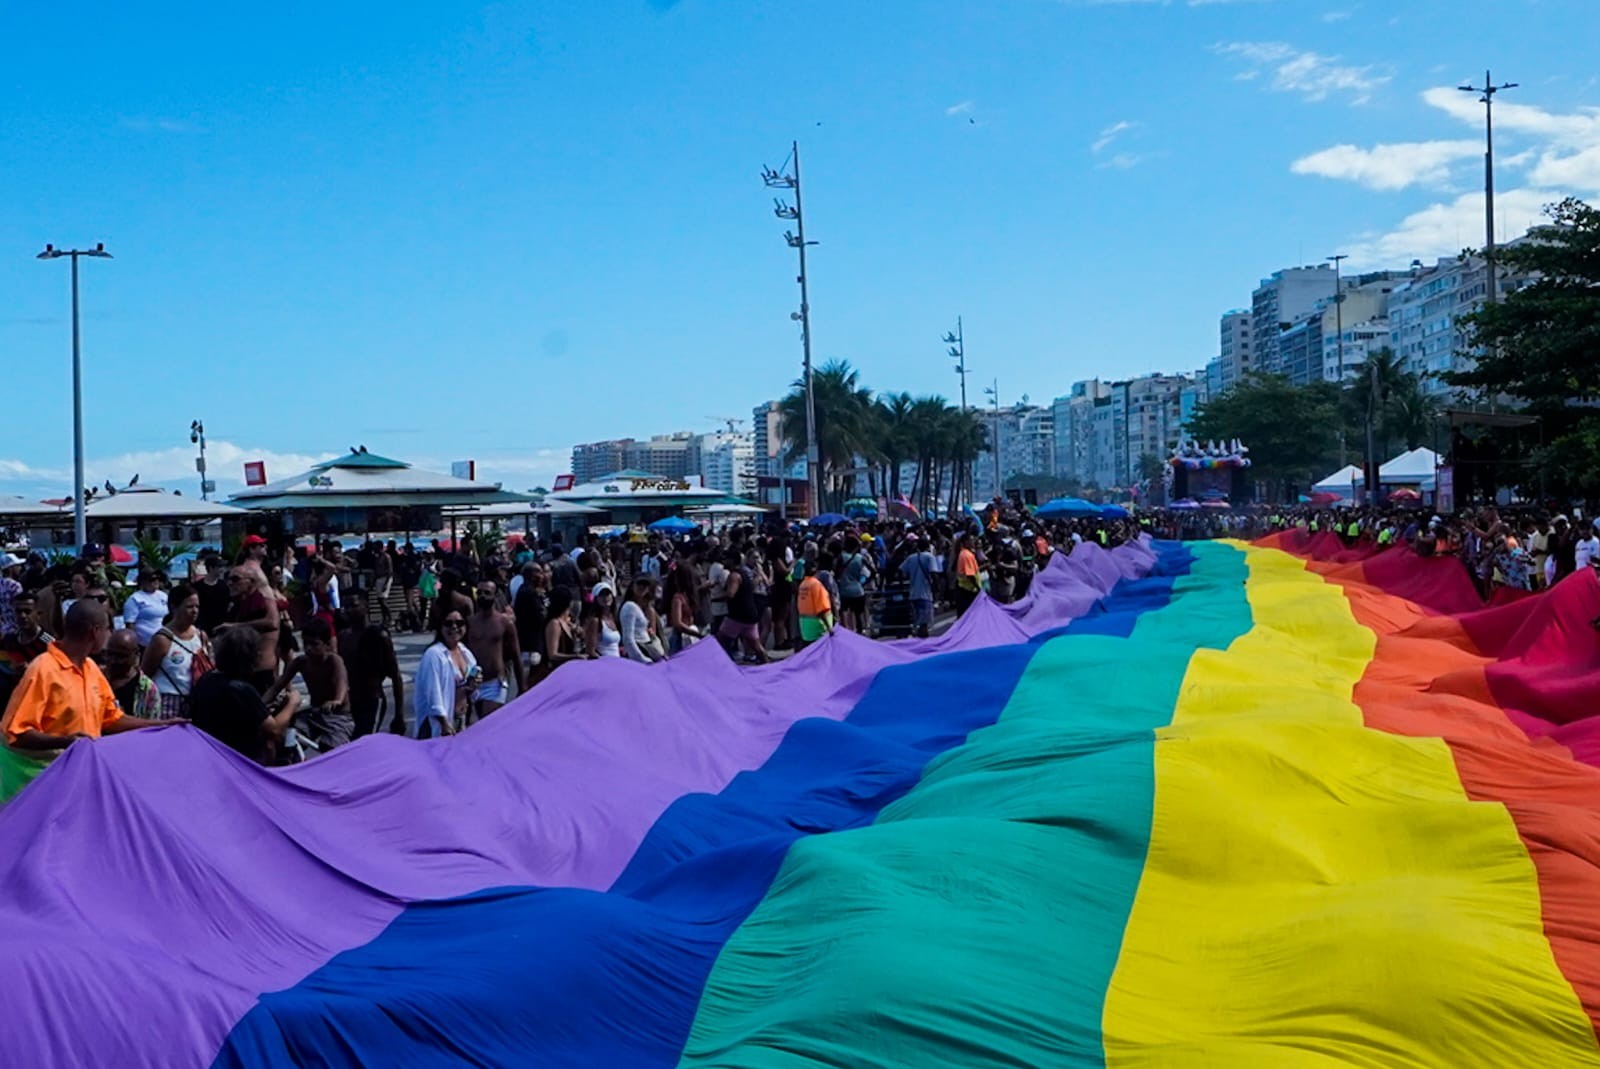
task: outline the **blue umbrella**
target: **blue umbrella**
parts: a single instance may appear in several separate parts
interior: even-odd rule
[[[1119,505],[1113,504],[1108,504],[1100,507],[1100,514],[1104,517],[1110,519],[1125,519],[1130,518],[1131,514],[1127,509]]]
[[[1078,517],[1102,517],[1101,507],[1080,498],[1066,497],[1054,499],[1037,509],[1036,516],[1045,520]]]
[[[842,525],[848,522],[847,517],[838,513],[825,513],[812,518],[809,522],[811,526],[825,527]]]
[[[649,524],[648,530],[667,533],[683,533],[698,529],[698,525],[692,521],[679,516],[674,516],[661,519]]]

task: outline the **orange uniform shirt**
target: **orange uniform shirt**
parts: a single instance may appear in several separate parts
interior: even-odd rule
[[[797,595],[797,610],[801,616],[819,617],[832,611],[831,600],[826,589],[816,576],[809,576],[801,582]]]
[[[120,718],[123,714],[116,701],[112,687],[96,663],[87,659],[80,668],[54,644],[30,663],[7,705],[1,725],[7,743],[14,744],[22,733],[32,729],[61,737],[80,733],[99,738],[104,726]]]

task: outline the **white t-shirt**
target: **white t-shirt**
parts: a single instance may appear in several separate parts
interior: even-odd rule
[[[1575,546],[1575,561],[1577,569],[1582,569],[1590,565],[1595,558],[1600,557],[1600,538],[1591,533],[1588,537],[1579,540]]]
[[[714,615],[725,614],[727,597],[726,590],[728,571],[721,561],[711,563],[708,573],[708,578],[711,584],[710,599],[712,603]]]
[[[123,622],[126,627],[133,630],[141,646],[146,646],[160,629],[168,612],[168,594],[160,589],[149,593],[137,590],[126,598],[123,607]]]

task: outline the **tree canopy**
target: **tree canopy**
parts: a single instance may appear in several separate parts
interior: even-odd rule
[[[877,395],[859,383],[859,373],[847,361],[833,360],[813,370],[814,405],[819,450],[819,489],[822,507],[836,510],[853,491],[857,471],[864,467],[872,493],[898,497],[902,493],[925,510],[933,506],[953,511],[970,491],[970,467],[987,443],[987,432],[974,411],[963,411],[940,396],[914,397],[905,392]],[[807,442],[803,380],[797,379],[780,403],[781,430],[789,445],[786,459],[791,462],[806,456]],[[915,464],[913,485],[901,486],[901,464]]]
[[[1496,250],[1496,263],[1504,270],[1535,274],[1535,280],[1465,318],[1472,344],[1482,350],[1472,368],[1446,376],[1449,383],[1488,395],[1511,395],[1537,410],[1559,409],[1574,401],[1589,402],[1600,398],[1600,374],[1596,374],[1596,359],[1600,354],[1600,210],[1571,198],[1545,209],[1551,223],[1533,229],[1525,240]]]

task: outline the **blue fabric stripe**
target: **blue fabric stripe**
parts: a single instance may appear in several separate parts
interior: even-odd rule
[[[376,940],[339,955],[292,989],[266,995],[234,1028],[215,1065],[240,1067],[290,1064],[444,1066],[449,1065],[674,1066],[690,1030],[704,983],[724,943],[762,899],[796,838],[865,825],[914,786],[928,762],[997,719],[1040,643],[1036,642],[933,657],[882,671],[845,721],[799,720],[761,769],[737,776],[717,795],[688,795],[667,809],[610,892],[512,887],[408,907]],[[1192,557],[1176,544],[1157,544],[1159,578],[1124,581],[1089,616],[1063,631],[1127,636],[1139,615],[1166,604],[1175,575],[1186,573]]]

